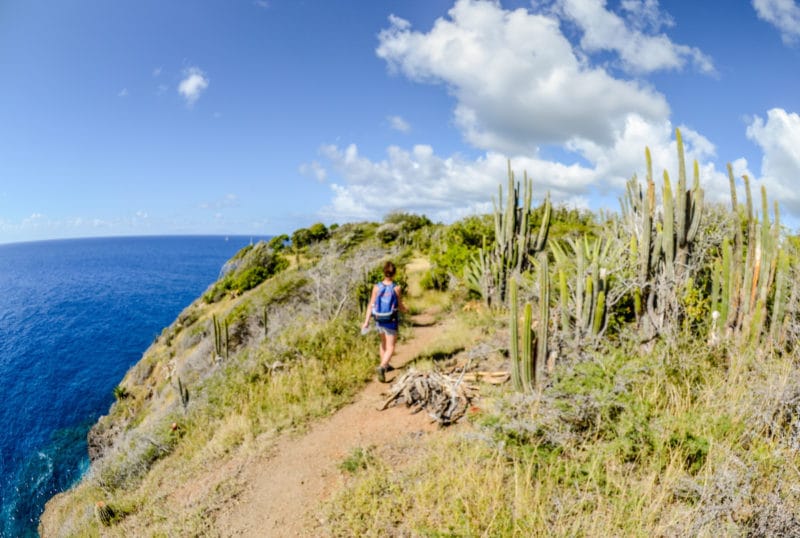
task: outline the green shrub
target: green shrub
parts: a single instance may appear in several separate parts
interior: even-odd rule
[[[357,446],[339,465],[339,468],[343,471],[353,474],[357,473],[358,471],[366,469],[376,461],[371,447],[366,449]]]
[[[404,232],[411,232],[432,224],[429,218],[424,215],[420,215],[398,211],[392,212],[385,216],[384,222],[388,224],[398,224]]]
[[[449,278],[448,272],[444,269],[439,267],[434,267],[427,271],[423,276],[420,282],[421,287],[425,290],[435,290],[444,291],[447,289]]]
[[[288,261],[280,254],[269,247],[266,243],[260,242],[254,247],[242,249],[226,266],[230,268],[226,275],[216,283],[212,287],[203,297],[205,303],[212,303],[218,301],[227,293],[233,293],[238,294],[249,290],[257,286],[272,276],[284,270],[288,265]]]
[[[268,243],[268,247],[275,252],[281,252],[286,246],[286,245],[290,240],[289,235],[284,234],[277,236],[273,237]]]

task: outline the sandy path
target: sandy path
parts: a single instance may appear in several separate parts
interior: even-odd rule
[[[434,431],[436,427],[423,412],[412,416],[405,407],[393,407],[383,411],[377,411],[384,401],[382,394],[390,385],[373,381],[368,384],[352,403],[342,408],[331,417],[312,426],[308,432],[300,436],[291,436],[278,442],[270,454],[247,465],[241,477],[247,485],[235,504],[219,516],[216,527],[226,536],[249,537],[286,537],[319,535],[319,504],[331,495],[344,481],[338,466],[355,448],[373,445],[380,447],[405,439],[411,434]],[[399,369],[420,353],[440,330],[441,326],[417,326],[413,328],[412,337],[398,347],[391,363]],[[387,373],[387,382],[391,382],[400,371]],[[414,319],[420,325],[430,321],[423,316]]]

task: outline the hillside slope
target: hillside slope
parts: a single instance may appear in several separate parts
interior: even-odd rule
[[[506,201],[489,217],[470,217],[446,227],[420,217],[391,214],[383,224],[345,225],[332,231],[317,226],[318,239],[306,244],[259,246],[233,262],[234,269],[169,327],[121,383],[117,402],[92,431],[93,465],[80,485],[50,501],[40,527],[44,536],[161,535],[219,536],[284,531],[336,536],[800,536],[800,384],[796,343],[800,333],[800,242],[781,228],[777,206],[771,216],[765,189],[757,213],[747,177],[740,186],[730,174],[731,207],[706,203],[697,166],[692,186],[688,184],[679,132],[677,185],[664,172],[662,188],[657,190],[649,161],[646,181],[630,180],[619,214],[588,215],[564,208],[531,207],[531,182],[516,183],[510,171]],[[497,386],[477,382],[481,394],[456,431],[382,445],[392,430],[357,421],[375,414],[379,424],[392,415],[367,411],[371,387],[356,397],[374,375],[376,341],[358,334],[365,299],[386,258],[395,259],[414,314],[438,307],[441,329],[414,360],[414,367],[480,377],[477,371],[509,371],[512,382]],[[415,417],[393,410],[392,427],[416,429]],[[424,254],[431,267],[410,263],[415,251]]]

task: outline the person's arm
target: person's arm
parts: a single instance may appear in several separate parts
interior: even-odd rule
[[[408,311],[407,307],[404,304],[402,300],[402,290],[400,286],[396,286],[395,288],[395,292],[397,297],[398,303],[398,309],[400,312],[407,313]]]
[[[377,293],[377,286],[374,286],[372,292],[370,301],[367,308],[364,322],[361,328],[367,328],[369,324],[371,314],[376,297]]]

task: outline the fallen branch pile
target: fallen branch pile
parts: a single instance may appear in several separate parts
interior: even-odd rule
[[[444,426],[454,423],[464,415],[470,404],[471,400],[477,396],[478,388],[463,382],[462,376],[457,377],[436,372],[423,373],[412,369],[397,379],[390,389],[390,395],[383,405],[379,410],[383,410],[391,405],[404,401],[407,407],[417,406],[411,413],[416,413],[426,409],[433,420]]]

